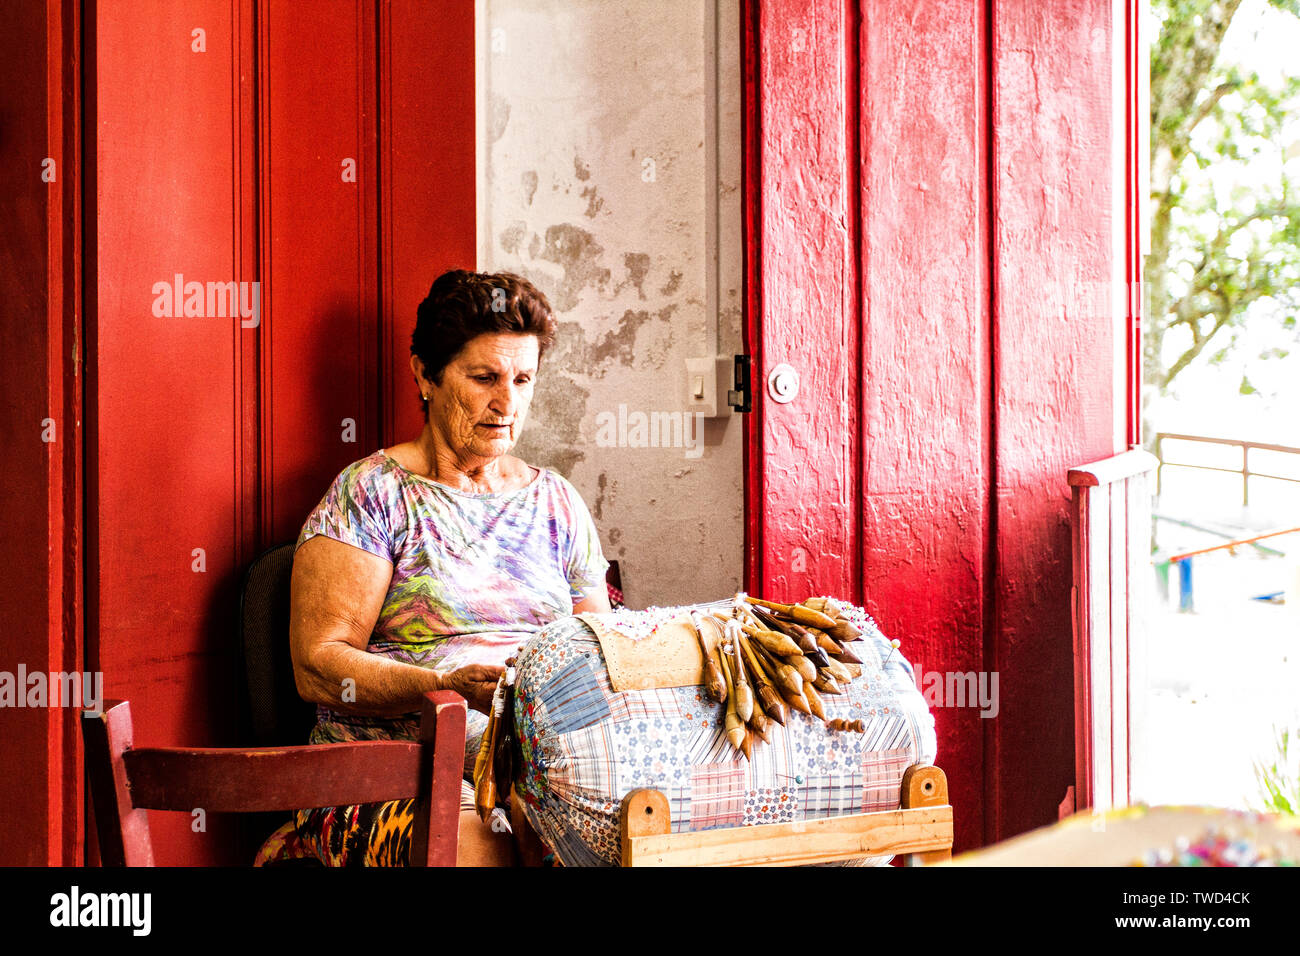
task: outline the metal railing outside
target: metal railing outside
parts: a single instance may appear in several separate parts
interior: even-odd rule
[[[1300,483],[1300,478],[1291,477],[1252,470],[1249,463],[1250,451],[1255,449],[1292,454],[1300,456],[1300,447],[1295,447],[1241,440],[1222,439],[1173,433],[1160,432],[1155,436],[1154,452],[1159,462],[1156,471],[1156,495],[1161,493],[1164,467],[1187,468],[1242,475],[1242,506],[1249,506],[1249,482],[1252,477],[1265,478]],[[1241,468],[1232,468],[1166,460],[1163,445],[1165,440],[1195,442],[1241,448]]]

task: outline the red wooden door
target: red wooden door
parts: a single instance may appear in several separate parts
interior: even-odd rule
[[[473,5],[467,0],[255,4],[250,0],[94,4],[95,136],[95,273],[89,339],[87,615],[91,666],[104,671],[106,696],[131,700],[140,745],[217,745],[235,742],[240,681],[236,620],[239,576],[251,557],[274,542],[290,540],[340,467],[420,428],[405,365],[416,305],[439,270],[475,262]],[[159,863],[231,863],[218,823],[169,813],[153,820]],[[234,316],[223,290],[232,289],[243,311]]]
[[[7,224],[0,259],[0,296],[6,304],[0,318],[0,445],[5,449],[5,479],[0,492],[0,621],[0,674],[5,685],[0,698],[0,866],[71,865],[80,858],[82,792],[76,703],[59,698],[60,706],[28,706],[26,680],[21,675],[82,672],[80,566],[82,309],[80,305],[79,70],[78,3],[47,0],[7,6],[0,41],[0,148],[7,173],[0,194],[0,218]]]
[[[1124,446],[1115,428],[1115,316],[1105,306],[1113,273],[1112,24],[1109,0],[1068,0],[1050,5],[1013,0],[863,0],[859,3],[752,0],[744,4],[748,308],[754,328],[756,415],[748,434],[748,587],[780,599],[834,592],[862,602],[918,669],[928,674],[998,676],[997,716],[945,700],[935,707],[940,765],[948,775],[959,851],[1050,822],[1074,775],[1067,468],[1076,461],[1106,457]],[[767,376],[783,362],[801,376],[796,399],[779,404],[765,395]]]

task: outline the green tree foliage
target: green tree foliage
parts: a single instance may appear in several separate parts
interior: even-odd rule
[[[1181,371],[1200,358],[1217,365],[1231,354],[1246,323],[1273,322],[1294,331],[1300,304],[1300,182],[1296,182],[1300,145],[1294,117],[1300,116],[1300,76],[1263,78],[1246,63],[1221,63],[1220,46],[1243,0],[1152,0],[1152,11],[1162,25],[1151,51],[1151,238],[1145,270],[1146,300],[1145,366],[1147,382],[1164,394]],[[1300,0],[1269,0],[1270,7],[1300,18]],[[1286,356],[1284,348],[1270,348],[1261,358]],[[1254,390],[1244,378],[1241,391]]]

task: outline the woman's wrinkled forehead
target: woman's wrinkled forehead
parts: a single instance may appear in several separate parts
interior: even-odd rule
[[[452,362],[464,368],[479,366],[501,371],[527,372],[535,373],[539,363],[539,342],[535,335],[524,333],[484,333],[470,340]]]

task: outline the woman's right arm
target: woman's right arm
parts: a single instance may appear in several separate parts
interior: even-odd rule
[[[375,716],[396,716],[419,711],[423,693],[444,688],[461,694],[472,708],[486,713],[501,668],[473,664],[450,672],[439,672],[372,654],[366,649],[391,582],[392,564],[378,556],[323,535],[316,535],[302,544],[295,553],[291,583],[290,644],[296,686],[302,699],[342,713]]]

